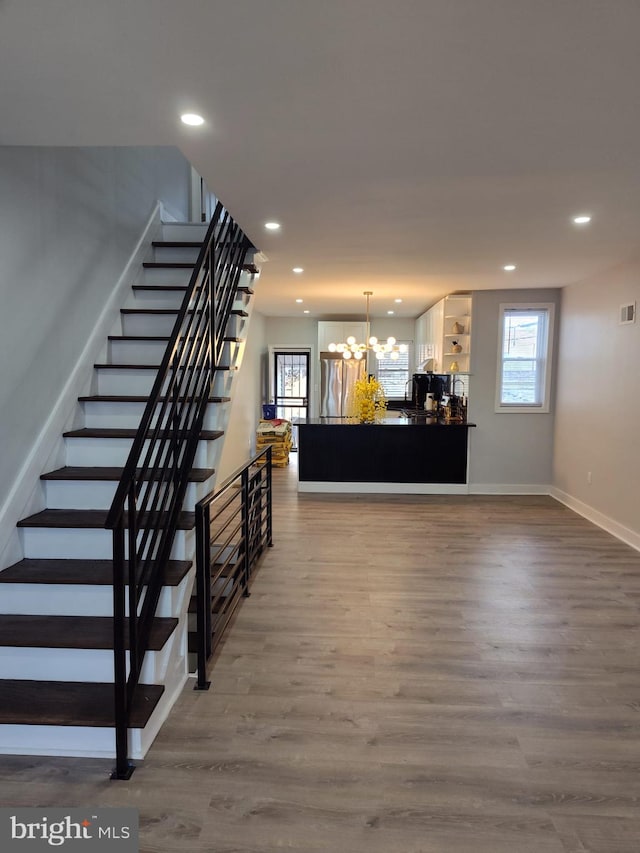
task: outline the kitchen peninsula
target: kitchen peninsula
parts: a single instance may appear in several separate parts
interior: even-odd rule
[[[342,418],[302,419],[298,421],[299,491],[320,492],[346,492],[436,494],[463,494],[467,492],[467,467],[469,428],[476,426],[471,423],[451,423],[414,414],[407,417],[388,417],[372,424],[363,424]]]

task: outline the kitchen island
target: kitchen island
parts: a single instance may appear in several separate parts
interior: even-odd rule
[[[362,424],[341,418],[302,419],[298,421],[298,491],[323,492],[363,492],[433,494],[467,494],[467,471],[469,428],[476,426],[471,423],[452,423],[414,415],[410,417],[387,417],[373,424]]]

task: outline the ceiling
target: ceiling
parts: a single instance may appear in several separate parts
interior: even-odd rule
[[[259,282],[257,308],[269,315],[326,317],[362,313],[364,289],[373,291],[372,315],[416,316],[445,294],[459,290],[561,286],[604,271],[637,253],[640,227],[640,2],[633,0],[217,0],[0,0],[0,145],[178,145],[268,259]],[[200,112],[207,120],[201,128],[187,128],[178,121],[184,111]],[[576,228],[570,216],[586,211],[594,217],[588,226]],[[283,224],[276,235],[264,231],[267,219]],[[503,272],[503,264],[517,264],[515,272]]]

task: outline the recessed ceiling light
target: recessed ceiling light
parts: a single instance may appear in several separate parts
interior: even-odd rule
[[[387,313],[389,315],[393,315],[395,312],[392,310],[388,310]]]
[[[303,299],[302,298],[298,298],[294,301],[296,301],[296,303],[302,303],[303,301]]]
[[[296,274],[300,274],[304,272],[304,269],[301,267],[294,267],[292,270],[292,272]]]
[[[514,264],[508,264],[503,266],[503,270],[509,272],[516,270],[516,265]]]
[[[394,301],[397,303],[402,303],[403,300],[400,298],[396,298]]]
[[[309,314],[311,312],[307,309],[306,309],[302,312],[305,314]]]
[[[270,222],[266,222],[264,226],[267,230],[274,231],[275,231],[279,230],[281,226],[280,223],[279,223],[271,221]]]
[[[586,214],[578,215],[572,218],[573,223],[577,225],[583,225],[588,224],[591,220],[591,216]]]
[[[191,126],[199,126],[204,124],[204,118],[198,114],[192,113],[186,113],[181,116],[181,121],[185,124]]]

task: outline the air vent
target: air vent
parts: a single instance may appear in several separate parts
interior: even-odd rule
[[[625,304],[620,306],[620,311],[619,324],[628,324],[635,323],[636,317],[636,303]]]

